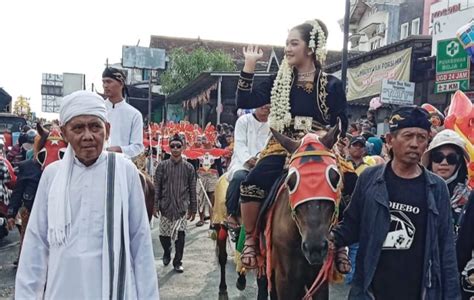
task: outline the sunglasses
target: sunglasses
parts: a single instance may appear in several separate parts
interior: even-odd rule
[[[458,154],[454,153],[451,153],[447,155],[445,155],[441,152],[433,152],[431,157],[433,162],[438,163],[438,164],[442,162],[446,159],[446,160],[449,165],[456,165],[458,164],[460,159]]]
[[[179,149],[183,146],[180,144],[170,144],[170,148],[173,149]]]

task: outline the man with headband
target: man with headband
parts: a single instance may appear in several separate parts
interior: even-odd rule
[[[414,106],[400,108],[392,114],[389,122],[390,132],[387,136],[387,141],[391,147],[391,160],[384,164],[367,168],[359,177],[349,205],[345,211],[342,221],[332,232],[332,237],[338,250],[336,254],[336,265],[340,271],[347,272],[349,268],[341,254],[340,248],[359,242],[355,272],[348,299],[459,299],[460,295],[449,193],[444,180],[429,171],[420,164],[420,159],[427,147],[431,125],[427,110]]]
[[[102,74],[102,78],[104,93],[107,98],[106,103],[108,120],[111,126],[110,140],[107,150],[113,152],[124,153],[128,158],[133,158],[139,155],[144,151],[143,138],[143,122],[141,113],[125,101],[126,87],[125,83],[126,77],[122,70],[110,67],[107,67]]]
[[[55,162],[45,169],[41,178],[27,229],[16,279],[15,299],[159,299],[152,243],[142,188],[137,170],[130,160],[119,154],[103,151],[103,145],[109,137],[110,126],[107,121],[105,104],[102,98],[95,93],[79,90],[64,98],[61,104],[60,113],[61,132],[69,144],[63,159]]]

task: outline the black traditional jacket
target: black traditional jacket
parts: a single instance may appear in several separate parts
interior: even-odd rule
[[[304,86],[299,86],[294,80],[290,92],[290,112],[292,116],[311,117],[320,124],[334,126],[337,122],[337,118],[341,118],[343,134],[347,131],[348,121],[346,113],[347,102],[345,93],[343,90],[341,81],[335,77],[320,71],[316,73],[312,87],[308,88]],[[236,101],[238,108],[249,109],[260,107],[266,104],[270,104],[271,92],[276,75],[272,75],[266,80],[257,86],[253,88],[253,80],[254,74],[248,73],[242,71],[240,77],[237,88]]]

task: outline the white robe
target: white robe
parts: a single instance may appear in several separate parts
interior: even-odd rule
[[[104,218],[105,211],[104,200],[106,181],[106,156],[104,152],[92,166],[86,167],[75,158],[71,179],[70,200],[72,215],[70,237],[67,246],[50,248],[47,240],[48,222],[48,194],[51,183],[58,169],[58,162],[52,164],[46,168],[41,178],[28,225],[16,278],[15,291],[15,299],[102,299],[102,261]],[[130,161],[122,159],[125,165],[128,188],[129,213],[128,217],[130,242],[131,266],[133,275],[132,282],[137,299],[159,299],[158,282],[155,267],[151,236],[142,189],[136,168]]]
[[[270,128],[268,122],[261,122],[257,120],[253,114],[245,114],[238,118],[235,126],[234,135],[234,144],[233,153],[230,166],[229,167],[228,178],[229,182],[232,178],[235,171],[245,169],[244,164],[247,161],[251,158],[256,156],[259,152],[263,150],[270,135]]]
[[[114,105],[110,100],[106,100],[107,118],[111,126],[111,131],[109,141],[109,146],[120,146],[124,154],[130,158],[136,157],[144,151],[143,138],[143,122],[141,113],[124,100]]]

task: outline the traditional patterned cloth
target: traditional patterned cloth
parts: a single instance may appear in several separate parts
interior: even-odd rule
[[[177,240],[178,236],[178,231],[186,231],[187,227],[187,221],[186,216],[183,217],[174,221],[173,221],[169,219],[164,216],[160,216],[160,236],[164,236],[171,237],[173,241]]]
[[[20,235],[20,244],[19,253],[21,256],[21,252],[25,235],[29,219],[30,213],[30,211],[25,207],[21,207],[23,208],[20,208],[19,212],[21,220]]]
[[[5,205],[9,205],[11,194],[11,190],[5,185],[12,181],[14,176],[13,170],[10,164],[7,160],[3,159],[0,159],[0,201],[2,201]]]
[[[216,173],[204,172],[200,172],[197,179],[201,181],[201,183],[197,182],[196,187],[197,191],[198,209],[199,212],[202,213],[206,210],[204,209],[210,205],[206,197],[206,192],[210,193],[215,191],[219,178]],[[204,186],[204,191],[203,189]]]
[[[196,182],[195,171],[192,165],[182,159],[178,162],[176,162],[172,159],[167,159],[167,160],[160,162],[156,170],[154,179],[155,187],[155,209],[160,212],[161,216],[173,221],[180,219],[185,216],[187,212],[195,213],[197,209],[196,190]]]

